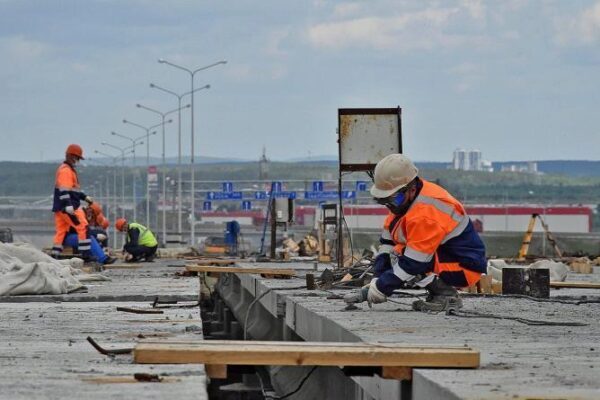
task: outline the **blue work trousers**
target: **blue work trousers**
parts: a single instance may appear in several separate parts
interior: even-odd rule
[[[104,263],[108,257],[105,254],[95,237],[91,236],[91,247],[90,252],[93,259],[100,263]],[[77,250],[78,242],[78,237],[76,233],[67,234],[63,243],[64,245],[72,247]]]

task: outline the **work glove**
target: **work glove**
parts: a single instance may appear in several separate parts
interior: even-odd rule
[[[92,197],[88,196],[86,196],[84,200],[90,205],[94,202],[93,201]]]
[[[103,241],[107,239],[107,235],[100,233],[96,235],[98,236],[96,237],[98,241]]]
[[[389,253],[380,253],[375,259],[373,264],[374,268],[374,274],[377,278],[378,277],[387,270],[392,268],[391,260],[390,255]]]
[[[360,289],[345,295],[343,298],[346,303],[349,304],[361,303],[367,300],[367,297],[369,288],[368,284]]]
[[[368,287],[367,300],[369,304],[369,305],[374,304],[382,303],[387,301],[387,296],[380,291],[379,290],[376,285],[378,278],[373,278],[375,279],[372,279]]]
[[[74,207],[70,205],[66,207],[65,208],[65,212],[70,215],[74,215],[75,213]]]

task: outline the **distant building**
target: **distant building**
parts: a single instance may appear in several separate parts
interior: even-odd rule
[[[493,168],[491,162],[483,160],[481,151],[476,149],[474,150],[467,150],[458,148],[454,151],[453,156],[453,160],[452,165],[454,170],[471,171],[483,171],[492,172]]]
[[[536,174],[538,173],[537,162],[530,161],[528,162],[518,163],[506,164],[501,166],[501,172],[514,172],[527,173]]]

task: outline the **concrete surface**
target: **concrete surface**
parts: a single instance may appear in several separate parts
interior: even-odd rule
[[[140,337],[157,337],[202,339],[202,334],[199,308],[164,308],[164,314],[135,314],[115,311],[117,306],[147,308],[155,298],[185,301],[198,299],[198,280],[173,278],[174,269],[165,267],[167,260],[151,263],[138,270],[109,270],[104,273],[113,281],[88,284],[88,293],[59,296],[22,296],[18,298],[0,298],[0,313],[2,320],[0,327],[0,399],[162,399],[166,398],[187,399],[207,399],[204,365],[133,365],[131,355],[104,356],[96,351],[85,339],[89,335],[105,348],[132,347]],[[158,374],[165,379],[159,383],[101,383],[106,379],[132,377],[136,373]],[[131,299],[145,299],[141,303]]]
[[[271,289],[260,301],[260,309],[252,309],[249,320],[249,331],[254,338],[253,325],[260,325],[255,319],[272,319],[268,327],[263,327],[271,339],[285,336],[286,328],[303,340],[328,341],[349,341],[470,346],[481,351],[481,368],[474,370],[441,370],[415,369],[412,387],[413,400],[438,399],[509,399],[518,398],[541,399],[600,399],[600,319],[600,304],[563,304],[556,302],[537,302],[525,299],[490,297],[464,297],[465,310],[501,316],[526,318],[533,320],[586,324],[582,326],[527,325],[510,319],[472,318],[414,312],[411,308],[412,299],[398,299],[369,309],[365,303],[357,311],[343,311],[343,300],[327,300],[328,292],[291,289],[305,283],[303,278],[284,280],[264,279],[257,275],[240,274],[229,277],[229,286],[217,288],[226,297],[228,292],[239,292],[238,300],[247,303]],[[361,377],[352,379],[365,391],[352,398],[401,398],[402,386],[396,381]],[[561,300],[600,299],[600,290],[561,289],[551,291],[552,298]],[[572,275],[579,280],[600,281],[600,275]],[[247,312],[240,304],[233,304],[233,313],[245,316]],[[294,263],[267,265],[293,267]],[[272,321],[283,321],[284,328]],[[345,294],[344,290],[333,290],[334,293]],[[297,264],[298,268],[307,269],[307,265]],[[284,332],[275,334],[277,329]]]

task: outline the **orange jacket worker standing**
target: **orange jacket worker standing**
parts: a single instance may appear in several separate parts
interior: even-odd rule
[[[72,144],[67,147],[65,161],[57,168],[54,192],[53,208],[55,223],[55,233],[52,254],[56,256],[61,253],[63,248],[62,244],[70,228],[74,229],[78,237],[78,249],[84,257],[89,256],[90,248],[90,240],[87,228],[88,224],[83,210],[81,207],[81,201],[92,202],[91,198],[86,195],[81,191],[77,174],[75,167],[78,162],[83,159],[83,152],[81,147],[76,144]]]

